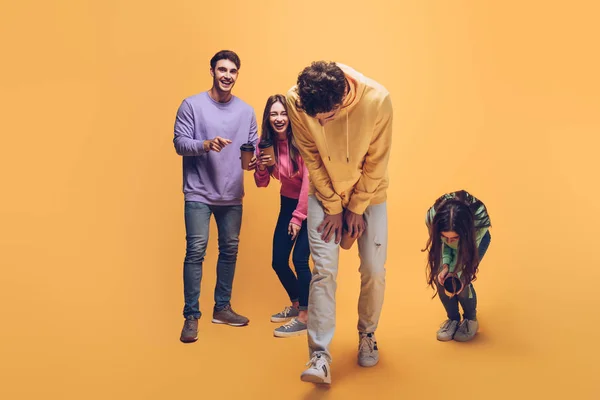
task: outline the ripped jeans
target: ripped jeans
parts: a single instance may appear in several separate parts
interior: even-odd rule
[[[328,244],[321,239],[321,234],[316,230],[324,218],[325,214],[322,206],[315,196],[310,195],[308,203],[308,230],[310,250],[314,262],[313,275],[310,286],[308,308],[308,327],[307,331],[310,357],[318,353],[322,354],[331,361],[331,356],[329,349],[335,331],[336,313],[335,293],[337,286],[337,277],[339,258],[339,246],[332,238]],[[384,300],[388,230],[387,213],[386,203],[369,206],[364,213],[367,229],[357,241],[360,260],[359,270],[361,278],[361,285],[358,306],[358,331],[364,333],[376,332]],[[352,266],[343,266],[347,268]]]

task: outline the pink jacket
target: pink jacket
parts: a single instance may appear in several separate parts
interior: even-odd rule
[[[273,176],[281,182],[281,195],[290,198],[298,200],[298,204],[294,212],[291,221],[295,224],[301,226],[303,221],[307,218],[308,197],[309,181],[307,168],[299,155],[297,160],[299,169],[297,174],[291,177],[293,168],[289,155],[288,140],[283,141],[277,141],[278,151],[278,162],[273,168]],[[254,176],[257,187],[266,187],[269,185],[271,176],[268,169],[260,170],[256,168]],[[259,152],[257,147],[257,153]]]

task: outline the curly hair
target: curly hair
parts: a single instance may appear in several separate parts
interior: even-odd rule
[[[297,82],[297,92],[299,96],[296,106],[310,116],[314,118],[317,114],[330,112],[342,104],[346,89],[346,78],[344,73],[340,67],[334,62],[320,61],[316,61],[306,68],[299,74]]]

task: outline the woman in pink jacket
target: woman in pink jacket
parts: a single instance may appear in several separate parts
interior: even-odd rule
[[[272,266],[288,295],[292,304],[282,311],[271,316],[271,322],[288,322],[273,331],[276,337],[290,337],[306,333],[307,325],[307,311],[310,280],[312,275],[309,266],[310,253],[306,219],[307,215],[308,189],[309,183],[307,170],[292,137],[292,129],[288,119],[285,98],[282,94],[270,96],[267,101],[263,116],[261,141],[272,141],[275,157],[275,165],[268,167],[272,157],[257,149],[257,160],[254,175],[257,187],[267,187],[273,177],[281,182],[281,204],[279,216],[274,232],[273,243]],[[292,258],[296,274],[290,268],[289,259],[293,248]]]

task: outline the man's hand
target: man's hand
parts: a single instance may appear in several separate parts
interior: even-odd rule
[[[322,234],[321,237],[327,244],[333,235],[335,235],[335,242],[337,245],[341,241],[343,221],[343,213],[337,213],[339,214],[331,215],[325,214],[325,217],[321,224],[318,226],[317,231]]]
[[[344,217],[348,232],[352,238],[356,239],[360,237],[364,233],[366,226],[363,215],[356,214],[351,211],[347,209],[344,214]]]
[[[219,152],[226,146],[232,143],[232,141],[231,140],[222,138],[217,136],[218,137],[212,138],[214,139],[204,141],[204,150],[208,152],[209,151],[214,151]]]
[[[288,228],[288,233],[291,237],[291,240],[295,240],[298,234],[302,227],[292,222],[290,222]]]
[[[443,287],[444,281],[449,271],[449,267],[447,264],[443,264],[441,272],[438,275],[438,281]]]

